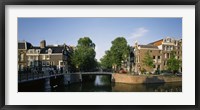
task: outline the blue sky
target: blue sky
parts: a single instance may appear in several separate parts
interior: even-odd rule
[[[168,36],[178,39],[182,38],[182,18],[18,18],[18,40],[20,41],[24,40],[29,42],[38,47],[41,40],[46,40],[47,45],[58,44],[64,44],[76,46],[79,38],[84,37],[90,37],[92,41],[96,44],[96,57],[98,60],[104,55],[105,51],[111,47],[111,42],[117,37],[125,37],[129,45],[133,46],[135,41],[137,40],[139,44],[145,44],[164,38]]]

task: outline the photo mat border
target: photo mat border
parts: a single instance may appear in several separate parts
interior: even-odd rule
[[[5,105],[5,53],[5,5],[121,5],[172,5],[195,5],[195,44],[195,56],[199,55],[198,47],[200,47],[199,41],[200,24],[199,19],[200,21],[200,4],[199,0],[162,0],[164,1],[154,0],[149,1],[147,0],[140,0],[134,1],[124,0],[123,2],[118,0],[112,1],[107,1],[101,0],[93,1],[87,0],[83,1],[77,0],[70,0],[66,1],[62,0],[58,1],[53,0],[45,1],[47,0],[35,1],[31,1],[27,2],[26,0],[9,0],[7,1],[1,1],[1,7],[2,11],[0,13],[1,17],[0,18],[1,26],[0,28],[2,33],[1,34],[1,38],[0,42],[1,46],[0,50],[1,56],[0,58],[1,64],[0,68],[1,72],[0,76],[1,80],[0,89],[1,98],[0,99],[0,103],[1,109],[53,109],[70,109],[77,110],[82,108],[91,110],[94,109],[102,109],[106,110],[115,109],[119,110],[126,109],[139,109],[137,110],[147,109],[151,110],[158,109],[166,109],[164,110],[170,109],[174,110],[172,109],[183,110],[181,109],[188,110],[199,109],[199,83],[198,78],[199,80],[199,75],[197,74],[199,71],[198,64],[199,66],[199,60],[200,59],[196,58],[195,65],[196,69],[194,70],[196,71],[195,76],[195,89],[196,87],[195,94],[196,98],[195,101],[195,105],[177,105],[171,106],[165,105],[161,106],[161,105],[157,106],[153,106],[147,105],[143,106],[139,105],[123,106],[111,106],[113,105],[105,106],[99,106],[95,105],[91,106],[87,105],[88,106],[79,106],[73,105],[75,106],[63,105],[49,105],[45,105],[41,106],[37,105],[26,106],[20,105],[19,106]]]

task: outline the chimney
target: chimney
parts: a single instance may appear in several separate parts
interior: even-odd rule
[[[47,41],[43,40],[40,42],[40,48],[45,48],[46,46],[46,42]]]

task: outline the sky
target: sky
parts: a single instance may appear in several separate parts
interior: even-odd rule
[[[41,40],[46,40],[47,45],[61,44],[65,44],[69,45],[76,46],[79,38],[84,37],[88,37],[95,43],[96,47],[95,46],[96,54],[96,59],[99,60],[105,53],[105,51],[110,49],[111,43],[115,38],[120,37],[125,37],[129,45],[133,46],[136,40],[140,44],[147,44],[154,41],[159,40],[163,38],[170,37],[177,39],[182,39],[182,18],[106,18],[102,18],[18,18],[18,41],[22,41],[24,40],[30,43],[35,46],[39,46]]]

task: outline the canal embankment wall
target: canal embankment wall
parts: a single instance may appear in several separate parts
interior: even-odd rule
[[[113,79],[112,81],[116,83],[123,83],[134,84],[149,83],[158,83],[173,82],[178,82],[182,81],[182,77],[178,76],[170,76],[154,75],[148,75],[150,76],[144,75],[136,75],[124,74],[114,73],[116,74],[112,74],[112,79]]]

